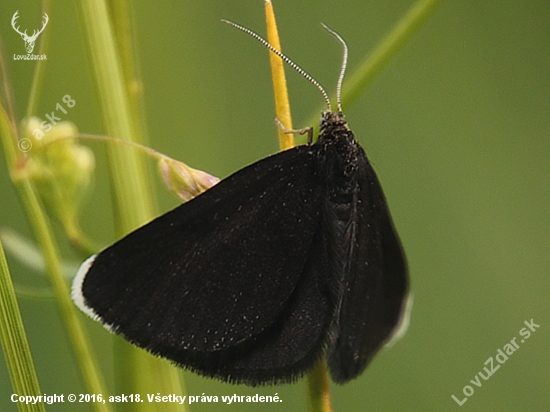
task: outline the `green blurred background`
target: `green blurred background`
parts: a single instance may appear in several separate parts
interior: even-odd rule
[[[550,343],[550,215],[550,1],[486,1],[446,1],[353,106],[344,108],[349,122],[378,172],[407,254],[415,300],[410,328],[406,336],[390,349],[382,352],[360,378],[343,387],[332,385],[334,411],[453,411],[543,411],[550,405],[549,349]],[[266,33],[262,0],[204,1],[156,1],[135,1],[135,17],[151,147],[221,178],[252,162],[278,150],[267,51],[250,38],[219,22],[226,17],[261,33]],[[349,43],[351,72],[414,2],[407,0],[380,1],[274,0],[283,50],[332,92],[340,63],[341,49],[318,25],[322,21],[340,33]],[[49,25],[50,45],[38,116],[51,112],[64,95],[70,94],[77,103],[63,119],[75,122],[83,133],[102,133],[100,117],[76,1],[52,1]],[[54,301],[19,299],[42,389],[46,393],[83,393],[83,387]],[[24,53],[22,40],[9,25],[14,11],[19,10],[21,27],[39,26],[40,8],[37,1],[3,0],[0,5],[0,28],[18,119],[25,114],[34,62],[14,61],[12,55]],[[283,404],[194,404],[191,411],[306,411],[304,383],[254,389],[203,379],[185,371],[189,395],[279,394]],[[114,241],[110,199],[102,143],[90,143],[99,158],[95,187],[83,214],[83,228],[102,246]],[[0,167],[0,225],[31,238],[29,226],[7,172],[2,152]],[[322,108],[322,98],[310,84],[287,69],[295,127],[305,126]],[[532,319],[540,326],[480,389],[470,383],[489,357],[520,333],[525,321]],[[91,321],[86,321],[113,393],[111,336]],[[0,360],[0,411],[16,411],[4,358]],[[8,255],[15,282],[22,285],[46,284],[44,280]],[[167,211],[179,202],[156,181],[160,211]],[[89,411],[89,405],[64,403],[49,406],[48,411]],[[475,392],[461,408],[450,398],[453,394],[461,400],[464,385],[474,386]],[[64,244],[65,257],[72,258],[69,248]]]

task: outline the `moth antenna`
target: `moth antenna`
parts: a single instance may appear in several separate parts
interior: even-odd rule
[[[337,103],[338,111],[342,113],[341,100],[341,91],[343,80],[347,66],[348,54],[348,48],[346,43],[344,39],[336,32],[331,29],[323,23],[321,23],[322,27],[339,41],[343,48],[343,56],[341,69],[338,80],[336,94],[337,92]]]
[[[312,77],[299,66],[295,63],[289,58],[273,46],[266,40],[256,33],[251,30],[230,21],[222,19],[222,21],[242,31],[256,39],[271,51],[281,58],[285,62],[316,87],[322,94],[325,101],[327,105],[328,111],[331,111],[331,103],[327,93],[323,87]],[[343,43],[343,41],[338,35],[327,28],[329,31],[339,38]],[[346,56],[347,54],[347,47],[346,49]],[[343,73],[341,76],[343,77]]]

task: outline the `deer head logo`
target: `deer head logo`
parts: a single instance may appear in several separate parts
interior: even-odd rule
[[[45,12],[43,19],[44,19],[42,28],[39,30],[34,30],[31,36],[27,35],[26,30],[22,33],[16,25],[16,21],[18,17],[18,11],[16,11],[12,18],[12,21],[11,21],[13,29],[18,33],[19,33],[25,42],[25,47],[29,55],[34,50],[35,42],[39,34],[43,31],[47,24],[49,20],[48,16]]]

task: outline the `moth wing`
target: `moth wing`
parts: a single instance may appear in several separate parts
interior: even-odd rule
[[[230,380],[254,382],[255,374],[264,380],[279,379],[288,380],[314,343],[321,349],[320,341],[326,310],[321,294],[313,294],[301,304],[296,301],[315,280],[302,278],[304,273],[312,273],[308,266],[322,265],[322,261],[309,264],[310,252],[319,223],[319,204],[323,190],[313,149],[309,146],[301,146],[266,158],[237,172],[194,199],[163,215],[135,231],[89,260],[78,273],[73,285],[73,299],[84,311],[101,321],[105,326],[141,347],[205,374]],[[303,330],[303,335],[312,340],[307,347],[288,357],[296,366],[289,372],[280,371],[280,365],[270,365],[270,373],[254,372],[263,357],[257,356],[251,362],[244,359],[227,368],[222,367],[232,352],[241,353],[243,347],[262,348],[256,341],[267,335],[266,345],[282,346],[276,340],[275,328],[284,329],[283,320],[293,317]],[[303,310],[309,307],[314,309],[307,323],[302,318]],[[286,351],[290,351],[291,342],[284,342]],[[287,330],[286,340],[295,333]]]
[[[358,194],[356,216],[356,233],[352,250],[349,273],[342,288],[344,290],[338,319],[333,326],[335,339],[331,344],[328,351],[328,362],[331,374],[335,382],[344,383],[360,374],[380,349],[389,342],[400,327],[404,315],[408,292],[408,274],[404,252],[392,220],[382,188],[374,171],[364,153],[359,158]]]
[[[315,235],[308,251],[297,250],[296,253],[306,253],[306,261],[304,271],[280,316],[272,324],[259,334],[237,346],[224,350],[206,353],[175,353],[172,359],[187,366],[200,374],[217,377],[235,383],[244,383],[251,385],[288,383],[297,380],[320,360],[323,354],[333,312],[332,307],[327,298],[327,291],[323,284],[328,275],[327,245],[319,230]],[[185,357],[183,361],[179,361],[181,354]]]

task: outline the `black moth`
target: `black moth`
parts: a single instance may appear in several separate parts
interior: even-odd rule
[[[403,251],[392,221],[380,183],[363,150],[348,127],[341,110],[332,113],[326,92],[319,85],[329,109],[323,113],[318,141],[270,156],[240,170],[197,197],[140,228],[85,262],[74,280],[73,299],[82,310],[112,331],[140,347],[205,376],[251,385],[269,384],[295,381],[325,356],[331,377],[336,383],[344,383],[361,374],[377,352],[397,333],[403,321],[408,292],[407,268]],[[345,66],[345,58],[337,89],[339,94]],[[337,34],[328,30],[341,41],[347,54],[345,43]],[[269,48],[289,62],[287,58],[267,44]],[[260,39],[256,34],[230,23]]]

